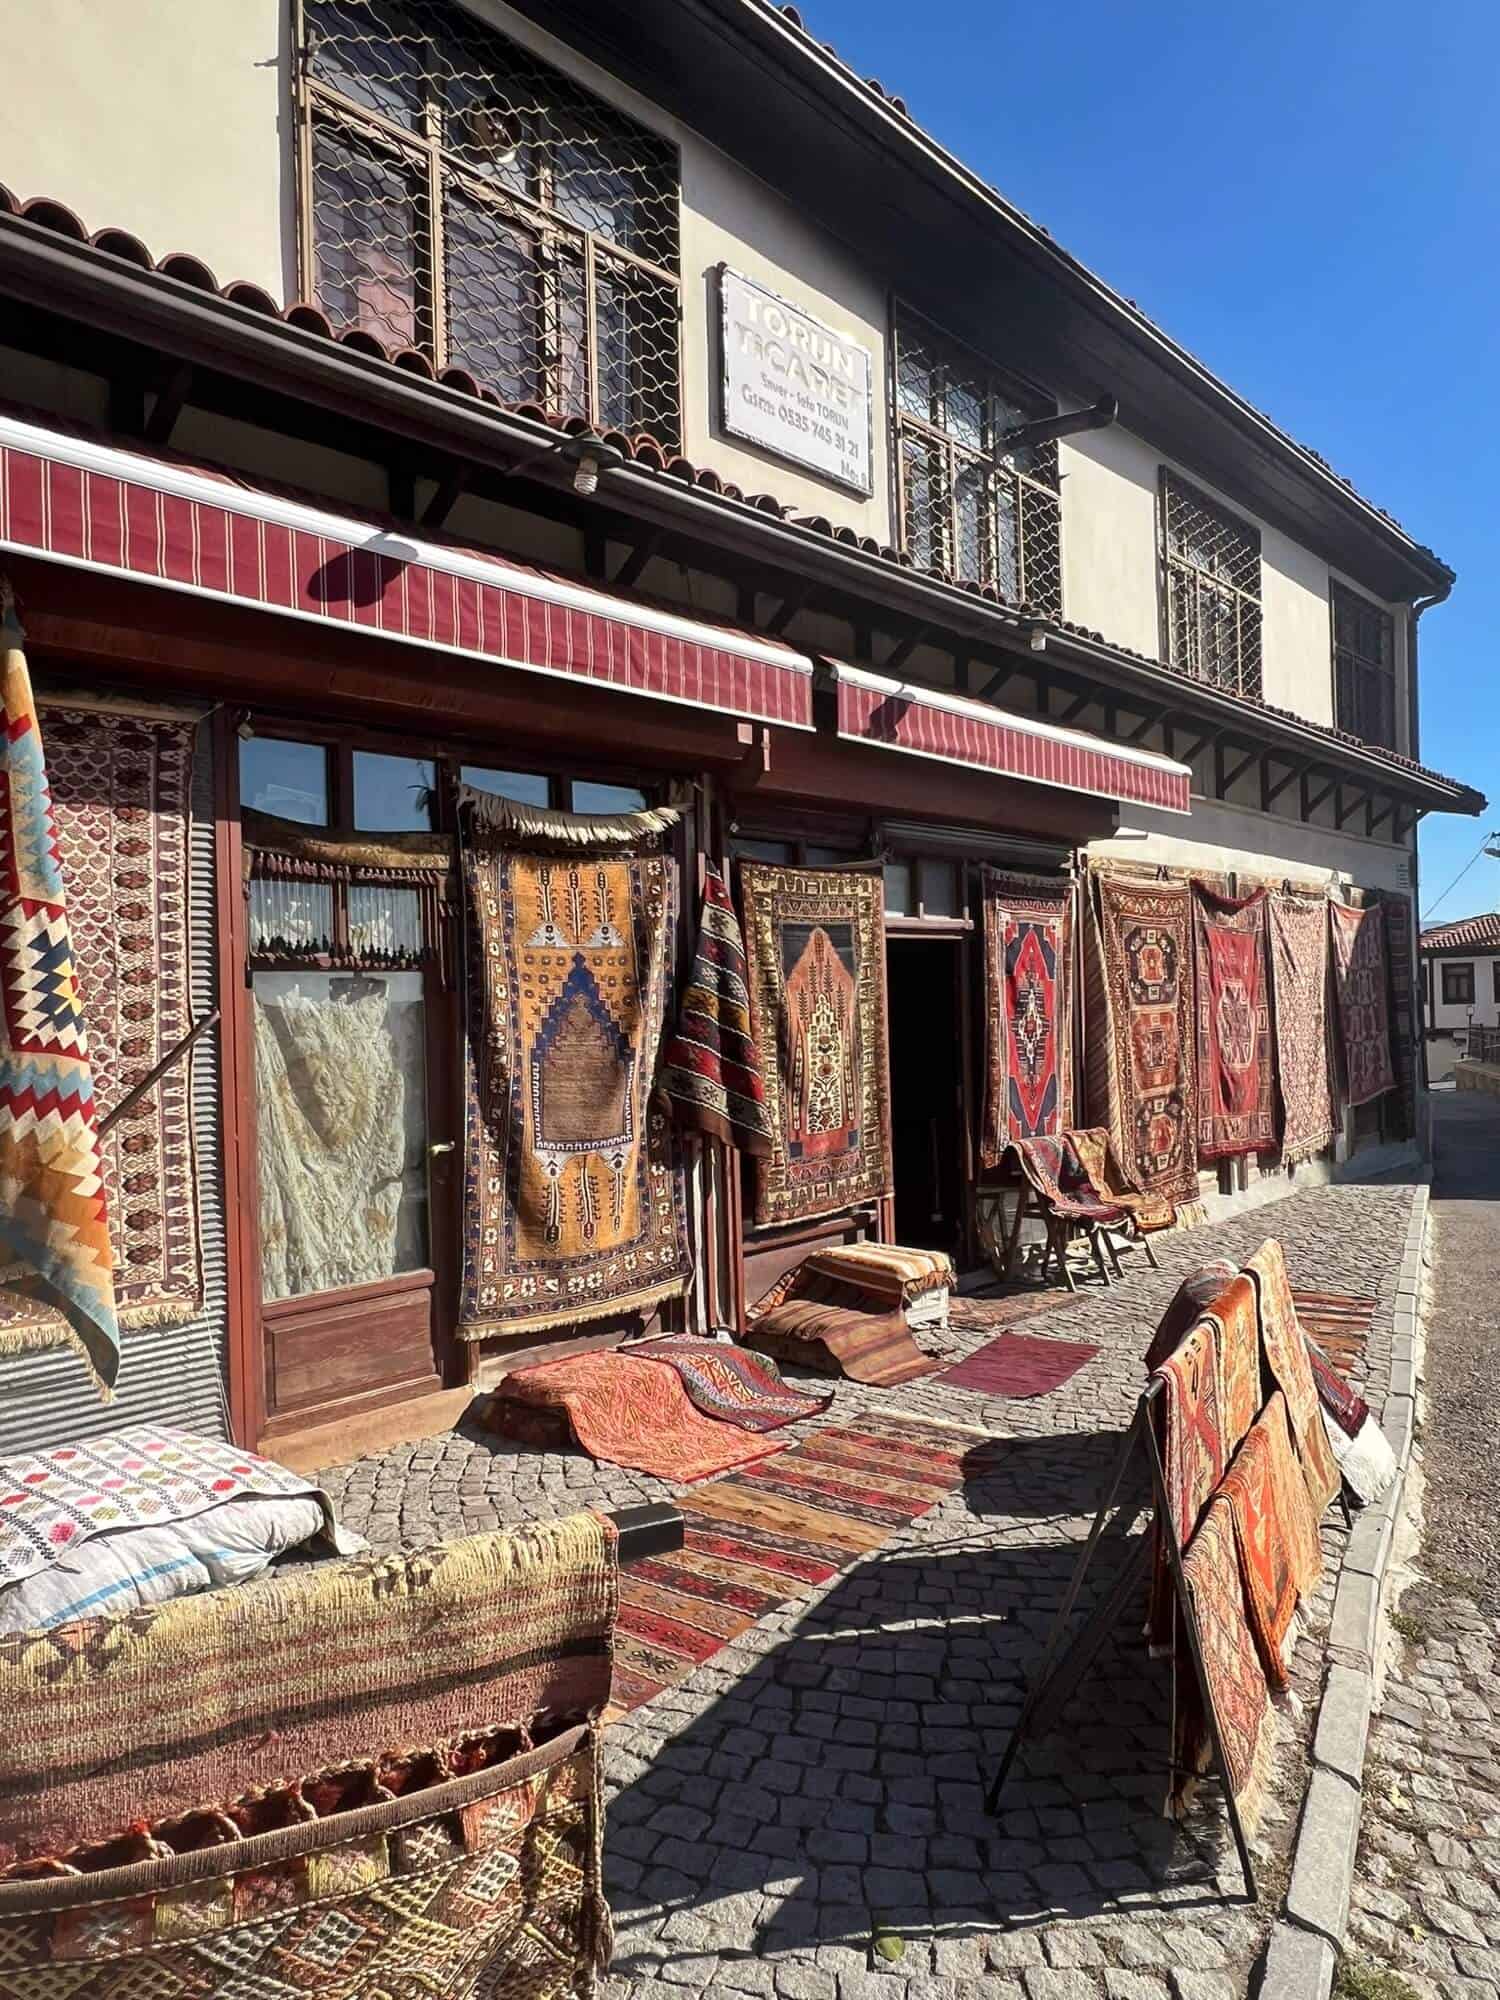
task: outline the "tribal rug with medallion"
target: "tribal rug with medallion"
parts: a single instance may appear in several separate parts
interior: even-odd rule
[[[770,1154],[756,1161],[755,1221],[763,1225],[818,1217],[889,1193],[892,1185],[882,877],[878,872],[810,870],[744,861],[740,869],[753,1036],[763,1068],[772,1129]]]
[[[1096,924],[1089,959],[1089,1019],[1096,1024],[1089,1040],[1089,1099],[1094,1112],[1107,1126],[1115,1154],[1134,1187],[1181,1207],[1197,1203],[1195,1040],[1192,1018],[1190,894],[1186,884],[1099,874],[1095,876]]]
[[[1268,902],[1269,935],[1278,1081],[1283,1110],[1282,1160],[1292,1166],[1322,1150],[1333,1141],[1335,1124],[1330,1081],[1328,1030],[1328,920],[1326,899],[1273,891]]]
[[[1330,901],[1335,986],[1348,1104],[1355,1107],[1381,1096],[1395,1087],[1389,1016],[1389,980],[1384,919],[1380,908],[1358,909]]]
[[[621,1572],[619,1615],[615,1633],[612,1714],[623,1714],[684,1679],[725,1644],[795,1598],[813,1591],[880,1548],[900,1529],[950,1496],[997,1446],[989,1434],[895,1416],[873,1415],[821,1429],[771,1460],[683,1496],[686,1542],[678,1554],[633,1564]]]
[[[1266,960],[1266,890],[1260,888],[1243,897],[1225,897],[1201,881],[1191,885],[1197,992],[1197,1051],[1198,1073],[1197,1152],[1203,1161],[1266,1151],[1275,1145],[1275,1102]]]
[[[465,790],[460,811],[467,936],[464,1250],[459,1332],[470,1340],[649,1310],[685,1288],[690,1269],[684,1188],[669,1119],[651,1102],[673,961],[676,873],[659,837],[675,816],[654,812],[591,823],[590,815],[522,814],[503,800]]]
[[[998,1167],[1009,1143],[1060,1132],[1073,1116],[1071,1042],[1073,884],[1055,879],[983,870],[982,899],[985,1031],[985,1092],[980,1144],[981,1166]]]

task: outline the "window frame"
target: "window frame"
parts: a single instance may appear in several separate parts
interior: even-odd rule
[[[1396,621],[1386,605],[1332,575],[1329,581],[1330,651],[1334,724],[1374,747],[1398,751],[1399,721],[1397,700]],[[1377,660],[1350,644],[1341,644],[1339,636],[1339,612],[1342,599],[1356,618],[1361,615],[1374,619],[1385,645],[1386,659]],[[1376,676],[1385,683],[1388,697],[1389,729],[1369,728],[1367,680]],[[1341,696],[1342,670],[1346,663],[1357,690],[1353,704],[1354,714],[1347,713]]]
[[[653,131],[648,137],[673,159],[670,198],[676,220],[673,236],[674,267],[662,264],[547,205],[555,189],[544,151],[538,162],[535,194],[489,178],[463,162],[445,145],[440,87],[428,66],[421,68],[421,103],[410,128],[344,94],[314,74],[306,0],[293,0],[293,70],[298,272],[301,296],[319,303],[315,131],[321,120],[347,140],[405,168],[415,189],[413,348],[423,353],[436,372],[455,365],[486,379],[453,350],[445,238],[449,192],[537,244],[533,279],[538,297],[535,392],[514,399],[585,417],[597,429],[615,428],[615,416],[602,408],[599,340],[600,270],[624,273],[663,288],[663,345],[669,324],[671,384],[656,411],[636,407],[628,413],[628,428],[652,433],[666,449],[681,448],[683,390],[680,151],[672,141]],[[582,408],[567,386],[575,356],[560,337],[561,318],[559,272],[572,256],[583,274],[585,391]],[[500,41],[509,40],[499,28],[478,20],[471,25]],[[525,60],[541,70],[555,67],[525,50]],[[566,87],[594,99],[585,86],[565,75]],[[638,123],[597,97],[612,117]],[[559,119],[572,117],[572,107],[563,107]]]
[[[1063,532],[1059,460],[1055,441],[1040,448],[1042,472],[1002,463],[993,446],[998,430],[995,407],[1002,403],[1025,421],[1057,412],[1056,398],[986,358],[895,294],[889,301],[889,357],[887,375],[893,520],[897,543],[904,554],[913,555],[908,527],[907,446],[909,441],[941,463],[945,504],[936,565],[954,578],[999,589],[999,498],[1003,495],[1013,526],[1016,556],[1017,594],[1005,602],[1024,603],[1052,616],[1063,616]],[[943,389],[929,399],[929,415],[924,418],[904,406],[901,383],[902,343],[921,335],[935,349],[934,382],[942,383],[961,366],[966,377],[981,384],[981,443],[971,445],[944,424],[932,410]],[[974,577],[965,576],[958,502],[961,474],[978,471],[989,522],[982,535],[990,573]],[[1044,552],[1033,541],[1032,521],[1038,507],[1044,510],[1055,555],[1056,589],[1045,599],[1033,595],[1031,571]]]
[[[1440,961],[1440,992],[1441,1004],[1448,1006],[1473,1007],[1476,1003],[1475,963],[1471,960]],[[1451,990],[1451,982],[1466,981],[1467,991],[1457,992]],[[1497,961],[1497,972],[1500,972],[1500,961]]]
[[[1159,614],[1161,626],[1161,652],[1164,663],[1183,677],[1236,694],[1262,698],[1264,682],[1264,573],[1263,535],[1258,525],[1245,519],[1174,467],[1162,462],[1158,477]],[[1182,499],[1246,538],[1247,557],[1252,550],[1256,567],[1256,588],[1254,593],[1228,579],[1217,576],[1172,548],[1171,507],[1174,487]],[[1232,606],[1235,623],[1235,674],[1232,682],[1202,670],[1202,619],[1205,605],[1216,601]],[[1193,602],[1193,624],[1201,661],[1197,665],[1177,657],[1174,578],[1190,582]],[[1246,607],[1253,608],[1254,648],[1253,686],[1246,665],[1246,647],[1250,624]]]

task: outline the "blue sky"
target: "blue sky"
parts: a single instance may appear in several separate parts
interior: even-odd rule
[[[1422,759],[1490,796],[1485,818],[1427,820],[1420,843],[1424,914],[1500,819],[1500,95],[1500,9],[1490,0],[1265,0],[1255,9],[1121,0],[953,0],[918,8],[909,0],[804,0],[806,24],[859,69],[905,97],[917,119],[1242,393],[1325,458],[1459,571],[1455,593],[1422,620]],[[1500,906],[1500,861],[1480,859],[1440,909],[1444,919]]]

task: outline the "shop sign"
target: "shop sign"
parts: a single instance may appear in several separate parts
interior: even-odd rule
[[[722,424],[727,433],[866,495],[872,493],[872,364],[870,351],[759,285],[721,265],[719,275],[722,316]]]

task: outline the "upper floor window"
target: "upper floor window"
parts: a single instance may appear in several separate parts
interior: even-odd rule
[[[1370,744],[1389,749],[1397,749],[1395,721],[1394,619],[1384,608],[1334,580],[1330,587],[1336,725]]]
[[[677,444],[679,435],[678,161],[675,148],[507,39],[474,23],[446,0],[300,0],[299,118],[304,281],[337,329],[362,326],[391,348],[416,347],[438,367],[463,366],[510,405],[527,402]]]
[[[1161,478],[1162,531],[1168,664],[1180,671],[1240,694],[1260,696],[1262,682],[1261,544],[1259,530],[1221,508],[1214,500],[1174,472],[1163,468]]]
[[[960,580],[994,586],[1004,599],[1056,615],[1062,610],[1057,444],[1008,453],[1002,440],[1009,429],[1050,411],[915,316],[901,310],[895,328],[895,407],[899,511],[903,549],[918,566],[942,570]]]

